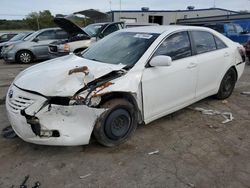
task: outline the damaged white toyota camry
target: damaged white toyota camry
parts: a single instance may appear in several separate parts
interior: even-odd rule
[[[10,86],[6,99],[6,107],[9,120],[16,133],[25,141],[38,144],[53,145],[81,145],[88,144],[92,135],[103,145],[111,147],[120,144],[127,140],[135,130],[138,124],[150,122],[187,106],[208,96],[214,95],[219,99],[224,99],[230,96],[233,91],[236,82],[242,74],[245,66],[245,51],[243,47],[211,29],[199,27],[179,26],[152,26],[148,27],[134,28],[119,31],[106,37],[79,55],[70,55],[42,63],[31,67],[20,73]]]

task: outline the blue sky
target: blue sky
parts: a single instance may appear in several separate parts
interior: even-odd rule
[[[110,0],[1,0],[0,5],[0,19],[22,19],[26,15],[32,11],[49,10],[54,14],[69,14],[74,12],[91,8],[96,9],[103,11],[110,11]],[[138,10],[142,7],[148,7],[152,10],[167,10],[186,9],[186,7],[190,5],[195,6],[195,8],[209,8],[213,7],[215,1],[216,7],[234,10],[250,10],[250,0],[125,0],[121,0],[122,4],[122,9],[131,10]],[[120,0],[111,0],[111,6],[112,10],[119,10],[120,8],[119,4]]]

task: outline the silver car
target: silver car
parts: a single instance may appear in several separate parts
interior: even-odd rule
[[[47,28],[49,29],[45,29],[39,30],[27,37],[22,41],[17,41],[4,48],[4,50],[2,53],[3,57],[6,62],[32,63],[35,60],[49,59],[48,52],[48,45],[52,42],[61,39],[65,39],[68,37],[66,32],[62,30],[59,28]]]
[[[28,31],[26,32],[21,32],[19,33],[15,36],[9,40],[10,41],[0,43],[0,60],[3,56],[2,57],[2,53],[4,50],[4,48],[9,46],[13,43],[20,40],[23,40],[27,37],[33,33],[34,32]]]

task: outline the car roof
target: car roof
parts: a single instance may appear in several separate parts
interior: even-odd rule
[[[129,28],[122,30],[123,32],[127,31],[128,32],[135,32],[150,33],[154,33],[161,34],[168,31],[171,32],[177,30],[202,30],[211,31],[211,29],[203,27],[194,26],[190,26],[174,25],[164,25],[160,26],[151,26],[135,27]]]
[[[59,30],[57,29],[62,30],[62,29],[58,27],[54,27],[52,28],[46,28],[38,30],[38,31],[42,31],[53,30]]]
[[[121,23],[125,23],[123,22],[99,22],[101,23],[97,23],[89,24],[90,25],[103,25],[112,24]]]

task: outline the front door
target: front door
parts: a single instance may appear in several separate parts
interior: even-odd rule
[[[52,42],[56,40],[55,38],[56,38],[55,34],[55,30],[48,30],[41,33],[37,36],[35,41],[33,41],[33,45],[32,47],[36,57],[40,59],[47,58],[48,58],[48,45]]]
[[[142,78],[143,105],[144,113],[144,119],[146,123],[154,120],[176,110],[183,106],[184,106],[195,98],[195,94],[197,79],[197,65],[196,58],[192,56],[191,46],[189,38],[188,32],[178,32],[168,37],[160,46],[155,52],[154,56],[163,55],[169,56],[173,59],[172,65],[168,66],[150,67],[145,68]]]

